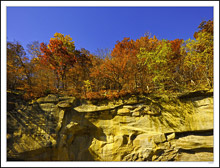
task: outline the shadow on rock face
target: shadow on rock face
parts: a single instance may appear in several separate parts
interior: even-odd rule
[[[16,160],[8,158],[9,161],[17,161],[21,160],[32,161],[93,161],[94,159],[93,155],[90,153],[89,148],[94,138],[95,138],[101,141],[106,141],[106,136],[101,128],[98,128],[87,119],[85,118],[83,113],[79,113],[73,109],[67,108],[63,117],[61,129],[57,133],[57,145],[49,147],[44,147],[39,149],[26,152],[20,154]]]
[[[85,118],[83,113],[78,113],[76,110],[72,109],[67,109],[69,110],[65,111],[64,117],[62,122],[62,126],[58,134],[57,145],[56,150],[57,148],[57,160],[66,160],[85,161],[89,161],[94,160],[88,149],[93,141],[93,137],[101,141],[106,141],[106,136],[101,128],[98,128],[87,119]]]

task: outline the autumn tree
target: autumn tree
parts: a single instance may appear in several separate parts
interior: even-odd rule
[[[31,95],[35,96],[33,97],[38,97],[43,96],[48,93],[56,91],[55,90],[55,80],[53,70],[44,64],[42,64],[40,59],[39,58],[42,53],[41,54],[40,47],[40,43],[37,41],[33,41],[27,45],[27,52],[30,59],[30,60],[27,65],[31,75],[31,80],[32,84]]]
[[[114,48],[111,54],[112,58],[109,60],[106,61],[108,62],[107,66],[109,73],[113,72],[111,75],[118,86],[118,90],[124,89],[131,90],[129,89],[134,89],[134,87],[137,87],[136,78],[135,72],[136,72],[137,59],[136,55],[137,53],[137,49],[135,45],[135,41],[129,38],[124,38],[121,42],[117,41],[117,43]]]
[[[91,79],[94,85],[94,91],[96,91],[96,92],[101,90],[106,88],[102,88],[105,87],[107,83],[106,82],[102,75],[102,65],[105,61],[101,58],[97,56],[94,56],[90,57],[90,58],[92,65],[92,66],[90,70],[90,81]]]
[[[151,52],[151,51],[155,50],[158,45],[158,38],[157,40],[156,36],[152,36],[151,34],[147,32],[143,37],[141,37],[135,41],[135,45],[137,49],[137,55],[136,53],[137,58],[136,69],[136,76],[135,74],[137,81],[139,87],[140,85],[141,90],[144,91],[149,91],[149,89],[153,87],[152,82],[153,77],[151,72],[146,64],[146,58],[141,56],[143,50],[147,52]]]
[[[213,74],[213,36],[212,34],[205,31],[202,32],[199,32],[196,39],[189,39],[185,41],[185,45],[182,48],[182,52],[185,58],[184,57],[184,62],[182,67],[183,69],[183,76],[186,81],[190,81],[196,86],[201,86],[198,84],[202,84],[201,82],[207,81],[205,82],[210,86],[208,87],[212,87],[213,79],[212,80]]]
[[[28,57],[29,57],[29,62],[27,64],[27,68],[30,75],[28,76],[32,77],[30,79],[32,84],[34,83],[33,79],[31,79],[34,77],[34,73],[36,72],[34,69],[36,65],[35,66],[35,61],[37,57],[41,54],[40,49],[40,43],[38,41],[34,41],[28,44],[27,45],[27,49],[26,49]]]
[[[198,37],[198,33],[202,32],[206,32],[212,35],[213,35],[213,30],[214,32],[213,25],[213,20],[208,20],[210,21],[202,21],[198,27],[199,30],[197,30],[199,31],[194,33],[194,38],[196,39]]]
[[[60,89],[60,83],[61,83],[63,90],[66,86],[64,81],[66,80],[66,73],[71,66],[73,66],[76,61],[75,52],[75,48],[74,41],[72,41],[72,38],[68,35],[64,36],[64,35],[59,33],[55,33],[54,36],[54,38],[51,38],[49,43],[47,46],[45,43],[41,43],[40,49],[42,53],[39,57],[42,63],[48,66],[53,70],[54,70],[57,80],[57,88]]]
[[[71,67],[68,71],[67,77],[69,88],[74,90],[74,92],[83,92],[84,88],[83,89],[84,83],[84,81],[90,80],[90,70],[92,66],[91,58],[92,56],[89,51],[83,48],[79,50],[75,50],[75,55],[76,61],[73,67]]]
[[[30,73],[27,67],[26,62],[29,59],[26,57],[26,53],[22,45],[18,42],[8,42],[7,45],[7,85],[9,89],[15,89],[19,87],[20,88],[24,90],[26,89],[30,89],[32,85],[31,82],[30,77]]]
[[[141,59],[145,58],[145,64],[147,67],[153,78],[152,79],[156,87],[164,87],[165,82],[170,78],[168,64],[168,57],[171,53],[172,52],[170,44],[165,40],[160,40],[162,41],[158,41],[158,45],[155,49],[151,51],[147,51],[145,48],[141,48],[139,53],[138,56]]]

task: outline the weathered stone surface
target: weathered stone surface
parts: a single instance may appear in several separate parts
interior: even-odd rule
[[[55,107],[56,106],[52,103],[43,103],[39,104],[39,105],[41,109],[42,110],[48,112],[54,111],[53,110]]]
[[[127,124],[132,123],[136,121],[135,118],[135,117],[128,116],[124,116],[127,114],[124,114],[120,116],[121,115],[119,115],[113,118],[115,119],[113,119],[114,123],[126,124],[124,125],[127,126]]]
[[[58,107],[63,108],[68,108],[72,107],[72,104],[68,102],[62,101],[58,103],[58,105],[57,103]]]
[[[175,139],[175,133],[172,133],[167,136],[167,140],[169,141],[173,139]]]
[[[60,100],[63,100],[58,102],[60,103],[57,104],[58,107],[63,108],[72,108],[76,107],[79,103],[79,100],[77,98],[73,97],[69,98],[71,97],[64,97]]]
[[[129,105],[124,105],[123,108],[128,108],[126,109],[132,110],[136,108],[135,106]]]
[[[63,110],[62,109],[59,113],[57,127],[56,128],[56,132],[58,132],[62,126],[62,123],[65,111]]]
[[[74,108],[76,111],[84,113],[93,112],[104,111],[108,110],[112,110],[116,108],[121,106],[121,104],[117,105],[111,105],[113,104],[99,106],[88,104],[84,104],[80,106]]]
[[[161,113],[158,111],[145,111],[144,114],[151,115],[159,115]]]
[[[146,106],[143,111],[146,112],[150,111],[150,106]]]
[[[196,106],[194,107],[198,107],[196,108],[204,106],[209,106],[213,104],[213,99],[211,98],[204,98],[206,99],[197,100],[192,103]]]
[[[118,115],[130,115],[130,110],[126,108],[121,108],[123,109],[119,109],[117,112]]]
[[[139,147],[146,148],[152,149],[154,146],[155,145],[153,139],[151,135],[147,134],[141,134],[139,135],[135,138],[133,142],[133,146],[135,146],[135,148],[141,148]]]
[[[153,139],[154,143],[158,144],[159,143],[165,142],[166,140],[166,138],[164,134],[162,133],[163,134],[159,134],[153,135]]]
[[[137,117],[141,116],[140,115],[140,112],[138,111],[135,112],[134,113],[133,111],[132,116]]]
[[[180,138],[176,141],[170,143],[174,146],[176,146],[174,147],[178,149],[189,150],[201,148],[213,148],[213,136],[200,136],[190,135],[182,138]]]
[[[143,104],[140,105],[133,110],[133,112],[142,111],[145,107],[146,109],[146,105],[141,105]]]
[[[154,154],[154,159],[152,156],[152,161],[174,161],[175,159],[178,155],[178,150],[173,149],[171,150],[164,150],[158,151],[160,152],[155,155]],[[185,161],[187,161],[186,159]]]
[[[212,161],[214,160],[213,153],[211,152],[199,152],[197,153],[182,153],[178,155],[179,156],[174,159],[177,161],[186,161],[190,162],[197,161],[197,162],[202,161]]]
[[[8,131],[7,135],[8,147],[8,158],[24,160],[58,160],[90,161],[94,160],[99,161],[213,161],[213,137],[212,133],[213,127],[213,97],[187,99],[187,101],[174,100],[166,96],[155,100],[151,99],[141,100],[141,103],[134,97],[127,100],[96,105],[92,104],[81,104],[80,106],[75,98],[67,97],[59,97],[52,95],[42,98],[27,106],[16,106],[16,110],[8,112]],[[203,131],[211,131],[207,136]]]
[[[192,103],[197,105],[194,105],[194,113],[191,114],[187,116],[186,121],[187,122],[189,123],[189,128],[190,126],[191,130],[208,130],[213,129],[213,98],[204,98],[206,99],[201,99],[194,102]]]
[[[57,96],[58,95],[49,94],[48,96],[39,98],[37,101],[39,103],[57,103],[59,100]]]

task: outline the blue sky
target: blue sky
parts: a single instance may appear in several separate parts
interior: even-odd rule
[[[160,39],[165,39],[172,40],[177,38],[185,40],[189,38],[193,38],[193,35],[201,21],[208,20],[213,18],[213,7],[7,7],[7,40],[11,41],[15,40],[20,42],[25,48],[27,44],[33,41],[45,42],[49,42],[49,39],[57,32],[67,35],[70,35],[75,43],[77,49],[84,48],[94,53],[97,49],[106,48],[112,49],[116,43],[117,40],[121,41],[125,37],[129,37],[135,40],[143,36],[146,31],[151,33]]]

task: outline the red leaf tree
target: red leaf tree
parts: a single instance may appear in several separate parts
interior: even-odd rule
[[[60,86],[64,89],[66,87],[65,85],[66,73],[70,67],[72,67],[76,61],[75,53],[75,49],[74,42],[70,41],[73,39],[66,38],[60,34],[63,38],[59,38],[59,35],[57,38],[57,32],[54,36],[56,37],[51,39],[48,45],[44,44],[46,43],[41,43],[40,49],[42,53],[43,54],[39,56],[42,63],[46,65],[53,70],[54,70],[57,80],[57,87],[59,90]]]

